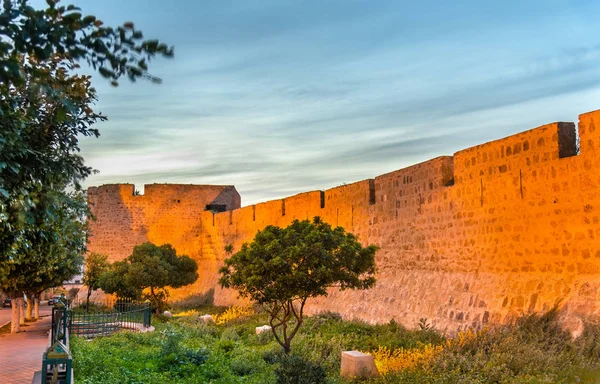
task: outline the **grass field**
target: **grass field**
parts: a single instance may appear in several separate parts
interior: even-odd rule
[[[249,310],[209,307],[177,313],[172,319],[155,319],[156,332],[137,335],[125,332],[91,341],[72,338],[75,376],[78,383],[118,384],[127,383],[151,384],[156,383],[313,383],[352,383],[339,377],[341,351],[358,350],[372,354],[382,375],[378,378],[353,382],[391,383],[600,383],[600,327],[589,323],[577,341],[559,327],[559,311],[523,316],[512,325],[462,333],[450,339],[423,324],[416,330],[408,330],[393,322],[383,325],[371,325],[358,321],[342,321],[336,313],[326,313],[308,318],[292,343],[292,354],[286,357],[271,334],[256,336],[255,327],[267,324],[267,315]],[[199,318],[204,313],[214,313],[216,323],[206,324]]]

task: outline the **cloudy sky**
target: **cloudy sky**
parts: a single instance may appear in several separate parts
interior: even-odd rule
[[[576,121],[578,114],[600,108],[600,2],[591,0],[497,1],[356,1],[350,0],[328,1],[246,0],[242,1],[138,0],[76,0],[86,14],[93,14],[112,26],[131,20],[150,38],[158,38],[175,47],[176,59],[153,61],[150,71],[164,80],[162,85],[138,83],[111,88],[99,76],[94,80],[99,93],[98,109],[110,118],[99,126],[101,137],[82,141],[82,152],[88,163],[101,172],[87,180],[87,186],[130,181],[140,190],[145,183],[235,184],[245,205],[315,189],[323,189],[371,177],[554,121]]]

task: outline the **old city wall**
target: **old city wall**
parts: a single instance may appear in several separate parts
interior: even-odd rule
[[[95,220],[90,221],[91,236],[88,242],[88,251],[108,254],[110,261],[120,260],[130,255],[134,246],[148,241],[158,244],[171,243],[179,253],[189,255],[199,262],[201,275],[214,273],[215,266],[203,258],[201,236],[203,223],[201,219],[207,205],[212,204],[226,205],[226,209],[240,208],[240,197],[234,187],[230,186],[181,185],[161,184],[146,185],[144,195],[134,194],[135,188],[130,184],[114,184],[88,188],[88,194],[91,210]],[[183,288],[179,295],[204,289],[200,279],[196,284]]]
[[[144,240],[172,243],[180,253],[188,253],[200,263],[202,276],[196,285],[173,292],[175,298],[216,288],[215,300],[218,305],[236,303],[235,293],[217,288],[218,269],[226,255],[223,248],[230,243],[237,249],[268,224],[285,226],[293,220],[320,216],[332,225],[339,225],[358,235],[363,243],[376,244],[381,248],[376,257],[378,272],[376,288],[368,291],[331,291],[329,297],[312,301],[309,311],[333,310],[348,318],[357,317],[377,323],[393,319],[413,328],[420,318],[427,318],[438,328],[452,331],[469,326],[477,327],[490,322],[504,322],[521,313],[547,309],[560,302],[565,309],[567,326],[577,332],[585,318],[600,313],[600,263],[600,131],[596,130],[600,111],[580,115],[578,131],[572,123],[554,123],[499,140],[463,150],[450,157],[441,157],[367,180],[322,191],[315,191],[219,213],[203,210],[212,197],[189,186],[162,185],[161,194],[134,196],[132,185],[103,186],[89,189],[97,219],[89,249],[108,252],[115,259],[126,256],[134,245]],[[188,205],[174,205],[179,195]],[[230,207],[239,206],[239,194]],[[200,195],[193,204],[192,190]],[[577,154],[577,130],[581,149]]]

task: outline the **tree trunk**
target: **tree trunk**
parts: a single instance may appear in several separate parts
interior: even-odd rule
[[[154,287],[150,287],[150,291],[152,299],[153,304],[154,302],[155,308],[155,313],[156,315],[160,315],[160,310],[158,300],[154,291]]]
[[[40,294],[36,294],[33,301],[34,303],[34,317],[37,321],[39,318],[39,300]]]
[[[90,298],[92,291],[92,287],[90,286],[89,285],[88,290],[86,304],[86,310],[89,310],[89,304]]]
[[[33,301],[33,293],[32,295],[31,293],[27,295],[27,299],[26,318],[28,320],[32,320]]]
[[[24,299],[22,296],[17,299],[20,313],[20,325],[24,325],[25,323],[25,314]]]
[[[11,333],[16,333],[20,332],[20,313],[17,301],[18,299],[15,297],[11,297],[11,305],[12,309],[11,318]]]

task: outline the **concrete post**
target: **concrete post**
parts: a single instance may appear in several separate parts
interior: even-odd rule
[[[376,367],[372,356],[358,351],[342,351],[341,370],[340,376],[347,378],[360,377],[358,378],[376,377],[380,375]]]

